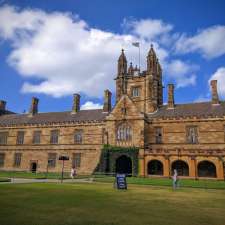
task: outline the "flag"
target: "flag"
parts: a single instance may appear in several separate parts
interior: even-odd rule
[[[133,42],[132,45],[136,47],[140,47],[140,43],[138,42]]]

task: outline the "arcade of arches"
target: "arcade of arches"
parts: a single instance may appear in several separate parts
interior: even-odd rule
[[[189,162],[189,163],[184,160],[173,160],[168,166],[165,161],[156,159],[151,159],[146,162],[146,175],[149,176],[153,175],[158,176],[170,176],[172,175],[174,170],[176,169],[178,173],[178,176],[190,177],[195,178],[193,177],[206,178],[218,178],[217,169],[217,168],[214,162],[207,160],[202,160],[196,163]]]

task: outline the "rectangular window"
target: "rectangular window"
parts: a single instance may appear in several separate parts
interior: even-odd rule
[[[139,97],[140,95],[140,88],[138,87],[133,87],[132,90],[132,96],[135,97]]]
[[[156,142],[157,144],[161,144],[162,142],[162,128],[160,127],[156,127],[155,130],[155,134]]]
[[[197,126],[190,126],[186,128],[187,138],[187,143],[191,144],[195,144],[198,143],[198,139]]]
[[[53,130],[51,131],[50,142],[52,144],[58,144],[59,132],[59,130]]]
[[[21,163],[22,153],[15,153],[14,158],[14,166],[16,167],[20,167]]]
[[[81,163],[81,153],[75,153],[73,154],[72,163],[72,167],[77,168],[79,168]]]
[[[83,131],[81,130],[76,130],[74,134],[74,143],[77,144],[81,144],[82,142],[83,136],[82,138],[83,134]]]
[[[5,155],[5,153],[0,153],[0,167],[4,167]]]
[[[57,154],[55,153],[49,153],[48,156],[48,167],[55,167],[56,165]]]
[[[18,131],[17,136],[17,144],[24,144],[24,136],[25,132],[23,131]]]
[[[42,131],[34,131],[33,136],[33,144],[40,144],[41,132]]]
[[[0,145],[6,145],[7,144],[8,132],[0,132]]]

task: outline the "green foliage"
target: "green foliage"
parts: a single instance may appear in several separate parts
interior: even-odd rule
[[[104,145],[102,151],[99,167],[98,165],[98,171],[101,172],[106,173],[110,173],[114,174],[116,171],[115,164],[116,166],[116,159],[123,155],[127,156],[128,157],[132,160],[132,174],[133,176],[137,176],[138,174],[138,159],[139,149],[135,147],[122,147],[118,146]]]

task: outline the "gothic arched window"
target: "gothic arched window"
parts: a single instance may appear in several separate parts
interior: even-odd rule
[[[130,126],[126,123],[122,123],[124,124],[120,124],[117,129],[117,141],[130,141],[132,138],[132,130]]]
[[[187,142],[191,144],[197,144],[198,142],[198,138],[197,127],[195,126],[190,126],[188,127],[187,128]]]

